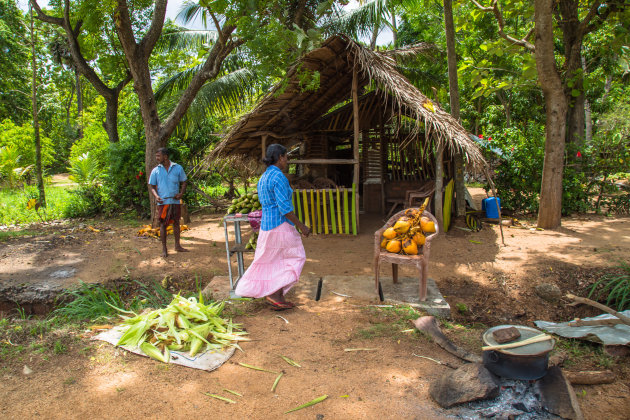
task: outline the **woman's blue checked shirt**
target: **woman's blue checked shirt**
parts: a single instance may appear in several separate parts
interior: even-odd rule
[[[258,183],[258,195],[262,208],[261,230],[268,231],[273,229],[285,222],[294,225],[284,215],[293,211],[292,196],[293,192],[286,177],[279,168],[274,165],[270,165],[261,177]]]

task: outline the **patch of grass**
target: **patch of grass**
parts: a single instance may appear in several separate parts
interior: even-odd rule
[[[61,305],[53,311],[53,314],[67,320],[96,320],[115,316],[118,312],[114,307],[123,308],[124,304],[117,290],[110,290],[101,285],[91,284],[80,282],[80,286],[74,290],[66,292],[59,298],[64,299],[71,299],[71,301]]]
[[[421,314],[415,309],[407,305],[395,305],[391,307],[370,307],[366,308],[371,319],[370,320],[371,325],[366,328],[358,330],[355,334],[358,338],[369,339],[380,337],[391,337],[394,339],[400,339],[403,335],[402,331],[413,328],[410,321],[418,318]]]
[[[32,230],[24,229],[22,230],[0,231],[0,242],[3,242],[11,239],[20,237],[24,236],[37,235],[38,232]]]
[[[591,290],[588,296],[590,299],[595,293],[596,299],[606,299],[606,305],[615,307],[618,311],[622,311],[626,309],[630,308],[630,263],[622,262],[615,268],[620,272],[606,274],[592,286]]]
[[[26,204],[29,199],[37,196],[36,189],[34,186],[29,186],[24,189],[0,189],[0,225],[21,224],[36,222],[54,220],[63,218],[64,213],[67,203],[71,196],[70,187],[45,186],[45,190],[47,207],[39,209],[39,214],[33,209],[27,209]]]
[[[582,368],[589,365],[594,365],[598,368],[605,369],[611,368],[615,362],[614,358],[605,353],[601,344],[593,343],[581,340],[575,339],[558,338],[557,348],[563,350],[567,355],[567,359],[564,363],[565,367],[578,366]]]
[[[76,378],[72,377],[68,377],[70,378],[66,378],[63,382],[64,385],[72,385],[76,383],[77,382]]]
[[[60,340],[56,340],[53,346],[53,353],[58,355],[67,353],[68,349],[66,345]]]

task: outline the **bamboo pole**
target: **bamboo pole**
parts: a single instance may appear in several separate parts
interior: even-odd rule
[[[337,188],[337,206],[338,226],[338,232],[343,235],[342,215],[341,217],[342,207],[341,196],[339,188]]]
[[[305,188],[304,190],[302,190],[303,199],[304,211],[304,222],[307,226],[312,228],[310,221],[308,204],[307,193]]]
[[[329,234],[329,229],[327,211],[326,195],[326,191],[324,188],[322,191],[322,203],[324,222],[324,232],[325,234]]]
[[[302,219],[302,207],[300,207],[300,193],[301,192],[297,191],[293,194],[293,200],[295,203],[293,207],[297,210],[298,218],[299,220],[300,218],[300,222],[304,223],[304,219]]]
[[[316,197],[317,217],[317,233],[322,233],[322,219],[321,215],[320,196],[320,192],[319,190],[315,190]]]
[[[352,184],[352,200],[351,204],[352,208],[352,233],[353,235],[357,235],[357,222],[356,201],[356,184]]]
[[[344,231],[345,235],[350,233],[349,218],[348,192],[348,188],[344,188]]]
[[[312,223],[312,227],[313,233],[317,233],[316,228],[316,220],[315,203],[313,191],[311,188],[310,193],[310,200]]]
[[[332,232],[333,234],[337,234],[337,227],[335,213],[334,208],[334,204],[335,202],[333,198],[333,190],[331,189],[329,190],[330,208],[331,218],[332,228]]]

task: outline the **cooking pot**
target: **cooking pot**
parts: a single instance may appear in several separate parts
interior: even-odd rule
[[[554,347],[555,340],[549,340],[514,348],[483,351],[482,357],[484,366],[493,373],[499,376],[512,379],[531,380],[539,379],[546,375],[548,364],[549,354]],[[491,346],[498,345],[493,336],[493,331],[504,328],[513,327],[519,330],[521,337],[509,343],[519,342],[542,333],[538,329],[524,326],[501,325],[489,329],[484,333],[482,337],[484,345]]]

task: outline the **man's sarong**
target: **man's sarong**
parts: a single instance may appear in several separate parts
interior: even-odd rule
[[[158,205],[157,210],[159,215],[160,223],[164,223],[168,225],[173,224],[176,220],[179,221],[181,216],[181,204],[167,204],[163,205]]]
[[[294,226],[286,222],[269,231],[260,231],[255,252],[254,261],[238,282],[235,291],[237,295],[244,297],[261,298],[269,295],[281,289],[285,295],[297,282],[299,278],[306,259],[304,249],[300,235]]]

